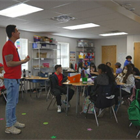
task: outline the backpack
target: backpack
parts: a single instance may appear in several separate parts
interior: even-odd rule
[[[128,110],[128,113],[129,119],[132,123],[132,124],[136,126],[140,126],[140,103],[138,99],[140,89],[138,89],[136,95],[136,99],[132,101]]]
[[[94,114],[94,110],[95,106],[94,108],[94,103],[89,100],[89,97],[86,97],[83,104],[82,111],[81,113],[86,113],[86,112],[89,114]],[[88,106],[90,104],[88,112],[87,112]]]

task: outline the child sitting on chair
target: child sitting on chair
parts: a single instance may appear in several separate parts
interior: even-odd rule
[[[3,64],[0,63],[0,96],[1,94],[1,90],[5,89],[4,83],[3,82],[4,78],[4,74],[3,69],[4,71],[3,66]]]
[[[62,74],[62,69],[61,65],[56,65],[55,68],[55,72],[52,76],[52,93],[56,98],[58,108],[57,111],[59,114],[61,111],[61,95],[64,94],[66,95],[67,94],[67,90],[66,86],[63,85],[63,82],[66,82],[67,78],[67,77]],[[74,94],[74,90],[73,90],[69,88],[68,101],[69,102],[72,98]],[[66,100],[65,100],[62,102],[66,104]],[[70,107],[70,105],[67,106]]]

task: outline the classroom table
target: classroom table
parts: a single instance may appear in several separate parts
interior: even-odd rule
[[[140,80],[140,76],[133,76],[137,79]]]
[[[46,77],[35,76],[31,76],[29,77],[25,77],[24,80],[24,84],[26,79],[27,81],[31,80],[45,80],[45,90],[47,93],[47,80],[50,78]]]
[[[86,83],[88,84],[84,84],[81,82],[76,83],[64,82],[63,84],[67,86],[67,101],[66,112],[67,115],[68,111],[68,95],[69,93],[68,92],[69,86],[75,86],[77,88],[76,99],[76,116],[78,113],[78,109],[79,97],[79,93],[78,88],[80,87],[91,86],[95,85],[91,82]]]
[[[69,81],[67,82],[62,83],[67,86],[67,98],[69,93],[68,92],[69,86],[76,86],[77,90],[76,97],[76,116],[78,113],[78,108],[79,96],[78,87],[92,86],[95,84],[91,82],[86,83],[88,84],[83,84],[82,82],[76,83],[70,83]],[[120,98],[122,98],[121,91],[121,87],[122,85],[123,87],[124,83],[117,82],[117,85],[121,86],[120,87]],[[66,114],[68,114],[68,97],[67,99],[67,103],[66,110]]]

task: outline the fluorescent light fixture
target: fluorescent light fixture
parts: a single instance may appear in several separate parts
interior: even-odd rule
[[[0,15],[14,18],[17,17],[29,14],[40,11],[44,10],[43,9],[36,7],[32,6],[22,3],[15,5],[11,7],[1,10],[0,11]]]
[[[100,36],[111,36],[124,35],[129,34],[125,32],[115,32],[113,33],[100,34]]]
[[[73,30],[80,29],[89,28],[101,26],[96,24],[90,23],[86,23],[88,24],[84,24],[72,26],[63,27],[63,28]]]

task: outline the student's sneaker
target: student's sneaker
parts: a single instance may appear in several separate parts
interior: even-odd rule
[[[66,105],[67,105],[67,101],[65,100],[63,100],[62,103]],[[70,108],[71,107],[69,103],[68,104],[68,108]]]
[[[19,128],[24,128],[25,126],[26,125],[18,122],[17,121],[14,125],[14,127]]]
[[[5,133],[10,134],[20,134],[21,132],[21,130],[16,128],[16,127],[13,126],[9,128],[6,128]]]
[[[61,113],[61,106],[59,104],[58,107],[57,112],[60,113]]]

